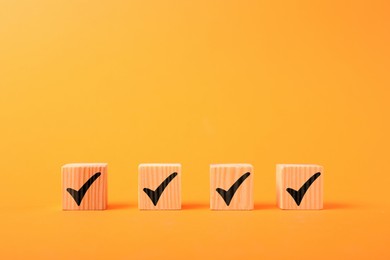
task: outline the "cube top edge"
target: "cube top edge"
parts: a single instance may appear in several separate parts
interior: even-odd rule
[[[316,164],[277,164],[276,166],[277,168],[292,167],[323,167],[323,166]]]
[[[145,167],[181,167],[181,164],[179,163],[142,163],[140,164],[139,164],[138,168]]]
[[[68,163],[70,164],[66,164],[61,167],[63,168],[74,168],[91,167],[107,167],[108,163]]]
[[[210,168],[227,167],[254,167],[250,164],[246,163],[230,163],[228,164],[210,164]]]

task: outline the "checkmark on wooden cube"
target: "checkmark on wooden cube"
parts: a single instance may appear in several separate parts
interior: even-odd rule
[[[107,163],[75,163],[73,164],[67,164],[62,167],[62,184],[63,206],[63,210],[104,210],[107,206]]]
[[[181,164],[139,164],[139,184],[138,191],[139,209],[160,210],[172,210],[181,209]]]
[[[210,208],[214,210],[250,210],[254,208],[253,189],[253,166],[249,164],[212,164],[210,167]]]
[[[323,209],[323,167],[318,165],[296,164],[279,164],[277,167],[276,179],[277,177],[277,198],[278,206],[282,209]]]

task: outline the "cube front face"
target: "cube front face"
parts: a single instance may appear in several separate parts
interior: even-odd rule
[[[215,210],[251,210],[254,208],[253,187],[253,166],[249,164],[214,164],[210,166],[210,209]]]
[[[277,180],[277,202],[280,209],[323,209],[323,167],[318,165],[301,165],[279,164],[277,168],[276,176]]]
[[[140,164],[139,167],[138,201],[139,209],[146,210],[177,210],[181,209],[181,164]]]
[[[62,184],[63,210],[103,210],[107,208],[107,163],[79,163],[77,164],[67,164],[62,167]]]

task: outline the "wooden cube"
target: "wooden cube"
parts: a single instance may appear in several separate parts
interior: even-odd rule
[[[277,183],[277,202],[280,209],[323,209],[323,167],[318,165],[278,164],[276,173]]]
[[[251,210],[254,208],[253,187],[253,166],[249,164],[212,164],[210,167],[210,208],[213,210]]]
[[[74,163],[72,164],[67,164],[62,167],[62,194],[63,210],[104,210],[107,206],[107,163]]]
[[[146,210],[176,210],[181,209],[181,164],[139,164],[139,184],[138,189],[139,193],[138,198],[139,209]]]

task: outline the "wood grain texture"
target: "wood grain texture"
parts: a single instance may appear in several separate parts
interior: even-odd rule
[[[62,167],[62,196],[63,210],[103,210],[107,208],[107,163],[78,163],[76,164],[67,164]],[[73,189],[78,191],[92,176],[100,171],[101,174],[91,185],[86,192],[79,206],[77,204],[75,200],[67,190],[69,188]]]
[[[139,164],[138,193],[138,203],[139,209],[144,210],[177,210],[181,209],[181,164]],[[149,196],[144,192],[144,187],[153,190],[153,191],[157,189],[167,177],[176,172],[177,174],[169,183],[165,188],[155,206]]]
[[[318,165],[314,165],[296,164],[278,164],[276,172],[277,192],[277,203],[279,208],[284,209],[323,209],[323,167]],[[318,172],[322,173],[310,186],[307,190],[299,206],[291,195],[287,192],[287,188],[291,188],[295,190],[299,190],[308,179]]]
[[[253,166],[249,164],[211,164],[210,167],[210,209],[215,210],[251,210],[254,208],[253,185],[254,173]],[[225,190],[229,190],[234,183],[242,176],[249,171],[250,174],[241,184],[236,191],[229,205],[225,202],[221,195],[216,191],[217,187]]]

